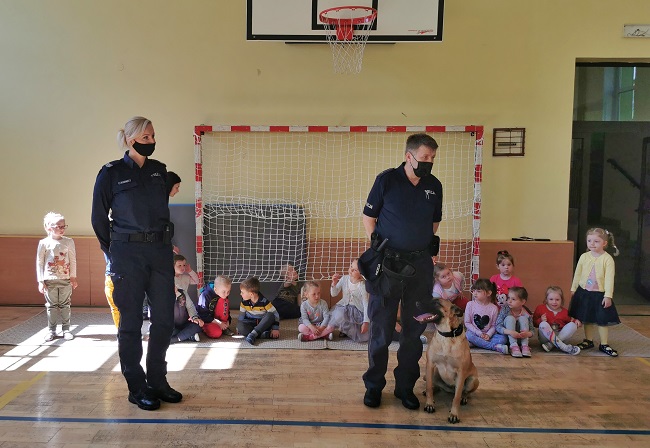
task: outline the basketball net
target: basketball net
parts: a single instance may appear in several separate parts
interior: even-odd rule
[[[327,41],[332,52],[334,74],[357,74],[361,71],[364,51],[371,30],[377,15],[376,9],[358,6],[346,6],[328,9],[320,13],[320,19],[325,27]]]

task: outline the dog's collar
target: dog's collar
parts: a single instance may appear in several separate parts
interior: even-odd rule
[[[439,330],[438,331],[439,334],[444,337],[457,337],[461,335],[463,331],[464,327],[464,325],[462,324],[448,332],[443,332]]]

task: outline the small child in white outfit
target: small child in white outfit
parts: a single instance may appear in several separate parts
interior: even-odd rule
[[[330,291],[331,296],[334,297],[343,291],[343,298],[333,307],[330,325],[340,329],[341,335],[346,335],[355,342],[367,342],[369,339],[368,294],[365,287],[365,282],[358,269],[357,260],[353,260],[350,265],[348,275],[341,276],[336,273],[332,278],[332,285]]]

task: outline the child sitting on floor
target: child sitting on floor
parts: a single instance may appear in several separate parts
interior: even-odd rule
[[[327,337],[332,341],[334,327],[328,325],[330,318],[329,306],[321,297],[320,285],[314,281],[308,281],[302,287],[300,296],[304,299],[301,304],[301,315],[298,328],[299,333],[298,338],[301,341],[310,341],[321,338]]]
[[[507,335],[509,342],[511,355],[516,358],[527,357],[531,357],[531,353],[529,345],[529,338],[533,336],[532,330],[533,326],[532,316],[529,311],[525,306],[528,296],[526,289],[522,287],[509,287],[507,303],[503,305],[497,318],[496,327],[498,334]]]
[[[188,340],[200,341],[199,333],[204,325],[203,320],[199,317],[192,300],[187,298],[185,292],[181,289],[175,288],[176,300],[174,310],[174,326],[170,341],[171,344]]]
[[[279,324],[279,316],[277,311],[271,302],[260,293],[260,281],[255,277],[250,277],[240,284],[240,288],[242,299],[240,306],[237,328],[239,334],[245,336],[246,341],[253,346],[257,338],[271,338],[276,339],[280,337]]]
[[[284,268],[283,277],[283,282],[272,302],[277,311],[281,319],[292,319],[299,318],[301,314],[299,298],[303,283],[298,281],[299,275],[292,263],[287,263]]]
[[[499,311],[497,306],[494,302],[496,293],[496,285],[487,279],[478,279],[474,284],[471,289],[473,300],[467,304],[466,310],[464,316],[464,321],[466,328],[466,337],[470,344],[480,348],[496,351],[504,354],[508,354],[508,347],[506,343],[506,337],[497,333],[495,324]]]
[[[435,298],[441,298],[450,301],[455,305],[465,311],[468,301],[463,295],[464,281],[464,277],[462,273],[450,269],[445,265],[441,263],[436,263],[434,266],[434,285],[432,295]]]
[[[217,275],[212,286],[208,283],[200,294],[198,305],[198,311],[200,318],[206,322],[203,328],[203,332],[209,337],[215,339],[221,337],[223,333],[227,336],[234,335],[229,326],[231,322],[229,296],[231,289],[232,282],[229,277],[222,275]]]
[[[338,273],[333,275],[330,291],[331,296],[334,297],[343,291],[343,297],[334,307],[331,314],[330,324],[341,332],[341,336],[347,336],[355,342],[367,342],[369,338],[368,295],[365,286],[365,282],[358,269],[357,260],[353,260],[350,265],[348,274],[341,277]]]
[[[536,308],[533,315],[533,324],[538,327],[538,338],[542,347],[546,352],[550,352],[555,346],[564,352],[573,355],[578,355],[581,351],[579,347],[564,342],[574,334],[577,330],[578,326],[574,319],[569,316],[567,309],[563,307],[564,303],[564,298],[562,289],[557,286],[551,286],[547,288],[545,302]]]

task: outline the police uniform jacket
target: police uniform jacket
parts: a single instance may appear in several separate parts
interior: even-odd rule
[[[413,185],[406,175],[404,162],[399,167],[386,170],[378,175],[370,192],[363,211],[364,215],[377,219],[375,230],[383,240],[388,238],[388,247],[401,251],[417,251],[426,250],[433,237],[433,224],[442,220],[442,210],[443,190],[441,182],[431,174],[422,177],[417,185]]]
[[[109,254],[111,232],[123,233],[162,232],[169,223],[169,212],[166,182],[167,173],[165,164],[153,159],[146,158],[142,168],[130,158],[127,151],[123,158],[109,163],[102,167],[98,174],[94,188],[91,220],[94,231],[100,243],[101,249],[105,254]]]

